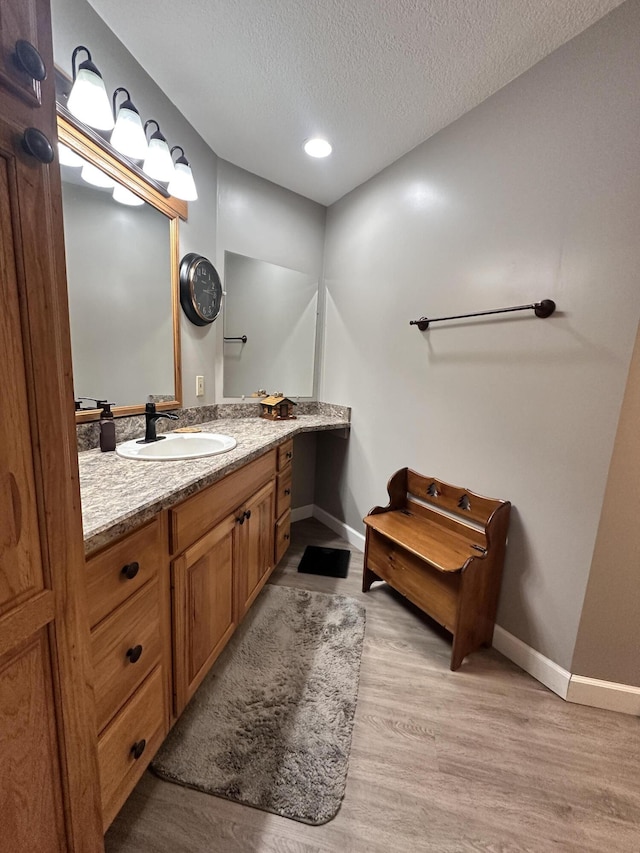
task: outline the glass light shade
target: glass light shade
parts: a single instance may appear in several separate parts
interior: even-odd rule
[[[196,200],[198,196],[191,168],[188,164],[179,161],[175,163],[174,171],[174,175],[169,184],[167,190],[171,195],[179,199],[190,201]]]
[[[153,179],[164,182],[169,182],[173,178],[174,172],[174,164],[166,140],[152,137],[149,142],[147,155],[143,165],[143,171]]]
[[[114,121],[111,107],[102,78],[91,70],[81,67],[78,72],[69,97],[67,106],[70,112],[81,121],[94,128],[107,131],[114,127]]]
[[[113,192],[113,196],[114,200],[120,203],[131,206],[139,206],[145,204],[144,200],[131,191],[127,188],[116,182]]]
[[[115,181],[91,163],[85,163],[82,169],[81,178],[86,182],[96,187],[112,189],[115,185]]]
[[[62,143],[58,143],[59,164],[71,167],[80,167],[84,165],[86,161],[67,146]]]
[[[332,145],[327,141],[320,138],[309,139],[305,144],[304,147],[305,152],[310,156],[318,158],[323,158],[330,155],[332,151]]]
[[[115,126],[110,139],[111,144],[117,151],[134,160],[144,160],[147,154],[148,148],[147,142],[140,117],[138,113],[125,107],[121,107],[118,111]]]

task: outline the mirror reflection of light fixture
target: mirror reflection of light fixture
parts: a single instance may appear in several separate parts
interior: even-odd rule
[[[73,85],[68,100],[68,109],[77,119],[94,128],[107,131],[114,127],[114,119],[102,76],[92,60],[90,51],[85,46],[78,46],[73,50],[72,59]],[[82,62],[76,71],[76,59],[79,51],[85,51],[88,58]]]
[[[153,179],[164,182],[168,182],[173,178],[174,172],[174,166],[170,151],[166,139],[160,130],[158,121],[151,119],[145,122],[144,129],[146,135],[148,125],[155,125],[157,129],[149,138],[147,155],[146,155],[143,166],[143,171]]]
[[[86,182],[94,186],[101,188],[110,189],[114,187],[116,182],[93,164],[86,162],[83,166],[81,173],[81,178]]]
[[[84,165],[86,161],[71,149],[67,146],[59,142],[58,147],[59,161],[61,165],[72,167],[80,167]]]
[[[148,148],[147,141],[139,113],[131,100],[128,90],[122,86],[114,91],[112,99],[113,105],[113,112],[116,117],[114,129],[110,138],[111,144],[117,151],[134,160],[145,160]],[[123,92],[126,94],[126,99],[117,107],[116,103],[118,94]]]
[[[139,206],[145,204],[144,200],[131,191],[127,188],[118,183],[114,185],[113,196],[114,200],[122,204],[133,206]]]
[[[198,196],[190,165],[185,156],[182,146],[173,146],[170,151],[171,156],[176,149],[182,153],[174,163],[174,174],[166,190],[174,197],[187,201],[197,200]]]

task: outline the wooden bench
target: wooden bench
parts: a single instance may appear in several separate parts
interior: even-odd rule
[[[388,483],[389,504],[385,507],[374,507],[364,519],[366,534],[363,580],[363,591],[367,592],[374,581],[384,580],[454,635],[450,668],[456,670],[466,655],[480,647],[491,646],[504,559],[511,504],[507,501],[491,499],[404,468],[393,474]]]

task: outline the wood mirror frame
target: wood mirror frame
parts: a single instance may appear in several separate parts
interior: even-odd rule
[[[146,178],[140,169],[122,157],[101,137],[75,120],[62,105],[58,105],[57,124],[59,142],[65,145],[137,195],[169,219],[169,228],[171,271],[171,299],[173,319],[174,375],[174,400],[159,402],[155,405],[159,411],[182,406],[182,392],[178,271],[179,267],[179,219],[186,221],[188,213],[188,203],[168,195],[162,186]],[[144,413],[144,404],[113,407],[112,411],[116,417]],[[76,423],[99,420],[101,409],[76,411]]]

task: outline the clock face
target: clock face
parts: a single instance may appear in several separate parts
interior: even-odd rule
[[[219,314],[222,298],[222,287],[218,273],[212,263],[204,257],[192,253],[183,257],[180,268],[180,297],[182,306],[188,318],[196,325],[205,325],[213,322]]]

